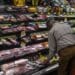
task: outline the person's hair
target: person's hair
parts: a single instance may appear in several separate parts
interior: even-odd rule
[[[53,17],[49,17],[46,22],[46,24],[49,30],[50,28],[51,30],[51,28],[55,22],[55,18]]]

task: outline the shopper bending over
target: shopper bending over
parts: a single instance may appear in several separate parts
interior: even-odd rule
[[[69,62],[71,58],[75,56],[75,41],[73,33],[72,35],[72,30],[69,24],[67,23],[55,21],[54,18],[49,18],[47,21],[48,28],[50,29],[48,37],[49,47],[50,51],[49,49],[49,59],[51,59],[54,55],[56,52],[57,52],[60,58],[59,61],[59,66],[58,75],[67,75],[67,70],[68,62]],[[59,20],[61,20],[60,18]]]

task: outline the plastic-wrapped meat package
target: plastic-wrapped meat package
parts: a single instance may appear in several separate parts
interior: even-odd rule
[[[43,32],[42,37],[44,38],[48,38],[48,34],[46,33],[44,34]]]
[[[43,49],[43,46],[41,44],[37,44],[33,46],[38,50]]]
[[[21,26],[19,26],[15,29],[18,31],[24,30],[23,29],[23,27]]]
[[[0,29],[4,30],[9,28],[9,26],[1,26]]]
[[[23,75],[21,74],[25,73],[24,68],[24,66],[18,66],[20,67],[15,67],[14,70],[15,70],[14,75]]]
[[[2,15],[0,15],[0,21],[4,20],[4,16]]]
[[[16,39],[11,38],[7,39],[14,44],[14,45],[19,44],[16,40]]]
[[[27,31],[35,31],[35,28],[31,26],[27,26],[26,29],[27,27]]]
[[[23,72],[24,74],[24,66],[18,66],[20,67],[15,67],[7,71],[6,70],[6,75],[22,75]]]
[[[36,50],[37,49],[32,46],[27,46],[26,51],[29,51],[27,53],[35,52]],[[25,48],[24,49],[25,51]]]
[[[30,53],[35,52],[37,51],[35,47],[31,47],[29,50],[29,52],[32,52]]]
[[[0,75],[4,75],[4,72],[2,71],[0,71]]]
[[[17,22],[16,18],[12,16],[11,16],[10,20],[13,22]]]
[[[40,34],[36,34],[36,36],[37,38],[41,38],[43,36]]]
[[[23,50],[19,49],[18,52],[18,56],[22,56],[26,53],[23,53]]]
[[[12,32],[17,32],[18,31],[17,28],[11,28]]]
[[[29,64],[26,64],[25,68],[29,69],[27,70],[32,70],[36,68]]]
[[[18,26],[17,29],[19,31],[25,30],[25,26]]]
[[[45,42],[40,44],[45,48],[49,48],[48,43],[49,42]]]
[[[1,69],[2,71],[6,71],[15,67],[15,63],[13,62],[11,63],[9,63],[1,65]]]
[[[20,59],[22,60],[15,61],[15,67],[13,67],[13,63],[5,65],[4,65],[1,67],[5,69],[3,70],[5,73],[5,75],[21,75],[29,72],[30,71],[34,70],[36,68],[34,67],[27,62],[29,62],[28,59]],[[7,68],[4,68],[5,67]],[[13,68],[10,68],[11,67]],[[11,69],[8,69],[9,68]]]
[[[4,15],[4,21],[10,21],[10,16],[6,15]]]
[[[27,64],[28,63],[28,59],[21,59],[16,61],[15,62],[15,66],[22,66]]]
[[[6,33],[11,33],[12,31],[12,29],[6,29],[1,32],[3,33],[5,34]]]
[[[22,50],[24,49],[16,48],[13,50],[13,52],[16,58],[17,57],[22,56],[26,53]]]
[[[11,50],[11,52],[14,56],[18,54],[18,48],[15,48]]]
[[[2,51],[0,51],[0,60],[1,62],[4,58],[3,59],[4,52]]]
[[[40,14],[38,19],[42,19],[45,20],[47,18],[46,15],[42,14],[41,16]]]
[[[14,70],[15,70],[14,75],[21,75],[26,73],[32,70],[33,70],[32,66],[27,67],[25,66],[18,66],[20,67],[15,67]]]
[[[12,50],[12,54],[16,57],[20,56],[20,53],[18,52],[21,52],[19,48],[15,48]]]
[[[1,51],[0,54],[0,60],[5,60],[9,59],[13,57],[13,55],[10,50],[6,50],[8,51]]]
[[[4,75],[14,75],[15,70],[13,69],[9,69],[11,70],[7,70]]]
[[[25,50],[23,51],[28,51],[29,53],[29,48],[30,50],[31,46],[27,46],[25,47],[21,47]]]
[[[11,45],[11,42],[10,42],[5,39],[1,39],[1,40],[3,43],[3,44],[7,45]]]
[[[23,48],[22,48],[19,50],[23,53],[21,54],[24,55],[29,52],[28,51],[28,50]]]
[[[14,57],[10,50],[6,50],[8,51],[5,51],[4,59],[9,59],[13,57]]]
[[[25,15],[19,15],[20,21],[25,21],[26,19]]]
[[[30,42],[30,38],[28,37],[23,37],[22,40],[27,43]]]
[[[6,75],[20,75],[28,73],[30,71],[34,70],[34,69],[31,65],[27,64],[28,65],[24,66],[15,67],[6,71],[5,74]]]
[[[22,75],[23,69],[21,68],[20,70],[20,65],[19,67],[15,67],[14,70],[14,75]]]
[[[3,45],[3,43],[4,42],[0,41],[0,45]]]

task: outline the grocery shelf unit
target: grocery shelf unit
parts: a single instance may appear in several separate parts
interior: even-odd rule
[[[0,48],[1,52],[4,52],[2,51],[7,52],[9,53],[4,54],[3,57],[0,57],[0,66],[7,63],[10,63],[23,58],[30,58],[28,59],[33,60],[29,57],[36,55],[35,54],[41,53],[39,52],[43,53],[47,53],[48,51],[47,52],[48,48],[44,48],[40,50],[32,52],[27,53],[29,52],[26,53],[26,51],[24,54],[20,55],[16,56],[18,55],[11,55],[14,53],[11,53],[12,51],[11,50],[14,50],[14,48],[18,48],[17,49],[21,48],[21,45],[22,37],[27,36],[27,37],[31,35],[30,34],[38,32],[47,31],[49,30],[47,28],[34,30],[35,31],[28,31],[22,30],[22,27],[20,31],[18,27],[18,25],[19,27],[22,22],[24,27],[24,24],[29,23],[25,21],[18,21],[14,22],[9,19],[8,21],[4,21],[2,18],[0,21],[0,26],[1,24],[0,29],[0,40],[3,41],[3,44],[0,44]],[[47,38],[43,39],[42,37],[42,40],[37,41],[39,40],[35,41],[31,41],[27,43],[27,46],[31,44],[36,44],[42,42],[46,42],[47,40]],[[18,41],[18,43],[15,47],[15,43],[14,43],[11,45],[8,44],[10,43],[5,43],[7,40],[9,42],[10,39],[8,38],[12,38],[14,37],[17,39],[15,39],[17,43]],[[15,15],[15,12],[6,12],[5,14],[5,10],[3,14],[1,11],[1,15],[7,14],[6,15],[12,14],[10,15]],[[30,75],[30,74],[34,72],[30,72],[29,74]],[[7,26],[7,25],[11,25],[12,26]],[[1,39],[5,39],[6,40],[1,40]],[[24,47],[26,44],[23,44]],[[28,74],[25,73],[25,75],[28,75]],[[6,25],[6,29],[5,26],[2,25]],[[10,51],[10,55],[9,52],[10,50],[11,52]],[[33,71],[36,72],[36,71],[37,70]],[[9,45],[4,45],[7,44]],[[4,58],[5,55],[5,60]],[[12,27],[13,26],[15,27]],[[11,30],[13,31],[10,31]]]
[[[0,66],[4,64],[18,60],[23,58],[28,59],[31,61],[32,61],[36,58],[34,58],[35,56],[41,54],[39,53],[43,54],[42,53],[47,55],[48,53],[49,48],[47,47],[48,46],[44,47],[45,46],[43,43],[43,48],[42,49],[38,48],[40,49],[34,48],[38,50],[36,50],[29,52],[24,51],[26,52],[24,52],[20,51],[22,52],[21,55],[16,55],[18,54],[14,55],[10,55],[13,54],[11,50],[15,50],[13,49],[16,48],[20,50],[24,47],[24,48],[28,47],[33,48],[31,47],[35,48],[33,46],[46,42],[48,42],[48,37],[45,36],[48,36],[48,26],[47,28],[46,24],[41,27],[46,26],[43,28],[38,27],[38,29],[36,29],[37,26],[32,28],[32,26],[35,26],[35,22],[37,25],[37,23],[39,24],[40,22],[44,22],[42,23],[46,22],[47,18],[51,17],[55,17],[57,19],[59,17],[65,20],[66,22],[66,20],[75,19],[75,16],[65,16],[67,15],[61,16],[53,16],[47,15],[46,19],[42,20],[29,20],[31,19],[24,20],[20,21],[22,20],[11,21],[10,19],[12,18],[8,19],[10,20],[4,21],[2,17],[0,20],[0,26],[1,24],[0,28],[0,40],[2,39],[6,39],[6,37],[8,42],[9,40],[9,38],[13,38],[13,35],[16,39],[15,38],[16,42],[18,42],[15,47],[15,43],[11,45],[8,46],[7,44],[6,47],[3,43],[2,46],[0,43],[0,50],[1,50],[0,52],[5,51],[5,52],[10,51],[11,51],[9,55],[12,57],[4,59],[1,60],[1,57],[0,60]],[[57,62],[52,65],[49,65],[49,64],[43,68],[38,69],[34,71],[32,71],[28,74],[29,73],[25,73],[25,75],[42,75],[50,71],[52,71],[58,68],[59,66],[59,65]],[[29,15],[24,13],[24,12],[19,14],[19,10],[18,12],[16,11],[5,11],[3,12],[5,13],[1,12],[0,11],[1,15],[3,14],[12,15],[16,18],[13,19],[17,19],[17,14],[22,15]],[[7,29],[13,30],[9,32],[9,30],[6,32],[6,30],[3,34],[3,30],[6,29]],[[7,28],[4,27],[4,29],[1,28],[2,25],[3,27],[3,24],[6,25]],[[28,31],[27,29],[30,22],[31,25],[28,27],[30,27]],[[46,35],[41,36],[39,36],[43,34],[46,33]],[[19,28],[18,28],[19,26],[24,26]],[[9,26],[7,27],[7,25],[11,25]],[[8,17],[10,17],[9,15]],[[15,27],[12,27],[13,26]]]

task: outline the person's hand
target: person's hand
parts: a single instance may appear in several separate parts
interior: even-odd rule
[[[59,59],[59,57],[57,55],[56,57],[54,56],[50,61],[51,64],[58,61]]]

